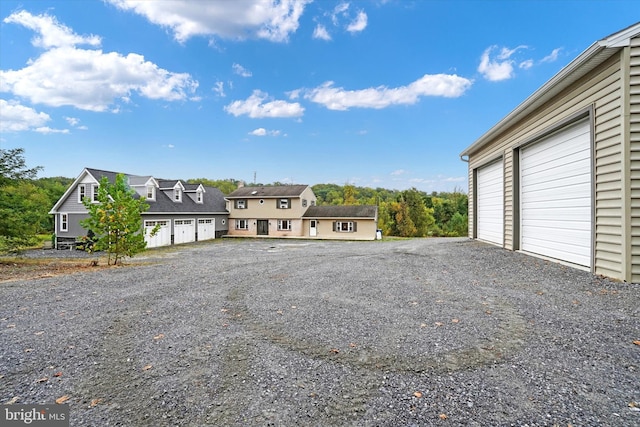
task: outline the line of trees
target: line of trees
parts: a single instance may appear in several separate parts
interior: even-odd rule
[[[379,188],[357,187],[349,184],[342,186],[334,184],[317,184],[312,187],[320,205],[377,205],[379,209],[379,214],[378,226],[386,236],[416,237],[431,237],[442,236],[451,237],[468,235],[468,197],[463,191],[457,189],[451,192],[437,192],[427,193],[413,188],[401,191]]]
[[[52,232],[54,226],[52,216],[47,213],[64,193],[73,180],[72,178],[57,177],[51,178],[36,178],[37,173],[41,170],[41,167],[28,168],[24,156],[24,150],[20,148],[6,150],[0,148],[0,252],[14,252],[36,243],[38,234],[44,234]]]

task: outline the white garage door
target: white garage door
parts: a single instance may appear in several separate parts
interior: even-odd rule
[[[195,221],[192,219],[185,219],[181,220],[174,220],[174,244],[178,244],[191,242],[195,242]]]
[[[147,243],[147,247],[150,248],[171,245],[171,237],[170,220],[150,220],[144,222],[145,232],[145,240]],[[156,234],[152,236],[150,234],[157,225],[159,225],[159,228]]]
[[[476,219],[477,229],[477,238],[483,240],[501,245],[503,245],[504,211],[503,161],[499,160],[486,166],[479,168],[476,175],[477,181],[476,195],[477,205]]]
[[[521,249],[527,251],[585,266],[591,266],[592,206],[591,156],[589,122],[585,120],[569,126],[554,134],[521,149],[520,162],[521,240]]]
[[[215,239],[215,219],[209,218],[207,219],[198,219],[198,241],[206,240]]]

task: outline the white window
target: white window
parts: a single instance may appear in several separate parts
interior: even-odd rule
[[[91,186],[92,190],[92,200],[93,202],[97,202],[98,200],[98,189],[99,185],[97,184],[95,184]]]
[[[307,199],[302,199],[302,207],[307,207]]]
[[[86,196],[86,185],[84,184],[79,184],[78,189],[78,202],[81,203]]]
[[[173,197],[175,202],[181,202],[182,193],[180,189],[179,188],[175,188],[174,191],[174,197]]]
[[[291,221],[289,220],[278,220],[278,230],[283,231],[290,231],[291,229]]]
[[[246,207],[246,200],[242,199],[244,200],[237,200],[236,203],[236,208],[239,209],[245,209]]]
[[[237,219],[239,220],[235,220],[235,228],[239,230],[248,230],[248,220],[244,219]]]
[[[196,193],[196,203],[203,203],[203,192],[200,190],[199,189]]]
[[[311,200],[311,201],[310,205],[313,206],[317,205],[316,204],[316,201],[315,200]]]
[[[155,187],[153,186],[147,186],[146,191],[147,189],[147,194],[146,198],[149,200],[155,200]]]
[[[60,215],[60,231],[66,232],[67,230],[68,232],[68,214],[63,213],[63,214]]]
[[[336,231],[339,232],[353,232],[354,230],[354,223],[350,221],[344,221],[342,222],[337,222],[336,225]]]
[[[279,208],[282,209],[288,209],[289,207],[289,199],[280,199],[279,202]]]

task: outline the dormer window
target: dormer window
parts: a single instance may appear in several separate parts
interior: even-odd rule
[[[203,203],[203,192],[201,190],[197,190],[196,193],[196,203],[200,203],[199,204]]]
[[[173,196],[174,202],[181,202],[182,198],[182,192],[180,188],[174,188],[174,198]]]
[[[151,185],[146,187],[146,196],[147,200],[155,200],[155,187]]]
[[[93,185],[92,186],[92,201],[94,202],[98,202],[98,189],[99,185],[97,184]]]

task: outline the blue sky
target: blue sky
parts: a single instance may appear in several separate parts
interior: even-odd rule
[[[591,44],[638,21],[640,10],[636,1],[512,1],[306,0],[136,1],[132,0],[22,1],[1,0],[0,5],[0,149],[24,148],[28,166],[44,166],[41,176],[78,176],[83,166],[165,178],[237,179],[302,184],[334,183],[402,190],[413,187],[425,191],[467,190],[467,165],[458,158],[461,152]]]

